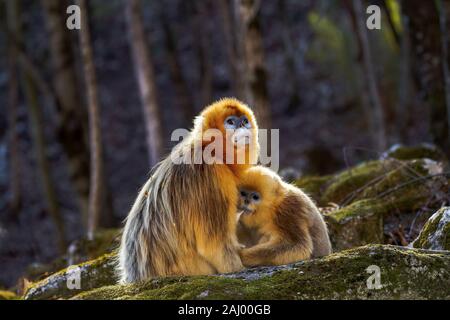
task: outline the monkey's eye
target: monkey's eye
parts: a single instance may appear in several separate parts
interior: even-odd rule
[[[243,197],[246,197],[247,196],[247,192],[243,191],[240,191],[240,195]]]
[[[230,118],[229,117],[226,121],[226,123],[230,125],[234,125],[234,120]]]
[[[245,118],[242,120],[242,124],[245,126],[248,125],[249,122],[247,118]]]
[[[259,201],[260,200],[260,196],[259,195],[255,193],[254,195],[253,193],[252,199],[255,201]]]

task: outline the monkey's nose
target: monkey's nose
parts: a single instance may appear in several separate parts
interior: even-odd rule
[[[249,203],[250,203],[248,199],[245,199],[244,201],[245,205],[249,205]]]

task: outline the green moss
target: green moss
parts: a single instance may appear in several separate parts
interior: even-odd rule
[[[306,193],[310,196],[316,201],[319,202],[322,195],[322,193],[326,186],[326,184],[330,179],[333,176],[306,176],[299,179],[295,182],[295,185],[300,188]]]
[[[71,264],[77,264],[94,259],[106,253],[112,252],[118,245],[118,241],[120,233],[120,229],[101,229],[95,232],[93,240],[89,240],[85,238],[80,239],[73,242],[70,247],[70,253],[58,258],[47,264],[34,263],[27,267],[24,277],[34,282],[36,282],[48,277]]]
[[[439,250],[450,250],[450,207],[443,207],[434,214],[428,221],[423,228],[418,237],[413,243],[413,247],[417,248],[421,248]]]
[[[367,187],[374,183],[383,177],[384,173],[385,174],[400,165],[395,161],[387,160],[385,161],[372,161],[364,163],[353,168],[342,172],[343,173],[338,174],[331,179],[329,185],[323,194],[322,203],[334,202],[340,204],[350,201],[353,193],[357,194],[358,191],[364,187]]]
[[[365,188],[355,199],[376,197],[385,194],[396,197],[397,196],[402,196],[412,189],[421,188],[420,193],[423,194],[428,194],[427,190],[429,189],[426,184],[427,180],[426,177],[439,171],[442,172],[442,167],[437,163],[422,159],[418,160],[406,161],[399,163],[399,165],[380,177],[379,181]],[[429,178],[429,181],[433,181],[433,178]]]
[[[16,300],[20,299],[16,294],[10,291],[0,290],[0,300]]]
[[[447,162],[448,160],[443,152],[437,147],[432,145],[426,144],[414,146],[407,146],[397,145],[393,147],[384,154],[384,158],[392,158],[400,160],[426,159],[430,159],[441,162]]]
[[[396,214],[408,214],[416,212],[425,206],[432,208],[440,205],[443,198],[440,194],[444,195],[449,193],[449,180],[442,176],[435,176],[442,171],[442,167],[436,162],[425,159],[402,161],[394,160],[370,162],[344,172],[331,179],[331,183],[324,193],[322,204],[328,200],[339,200],[348,204],[339,210],[333,212],[326,217],[330,232],[330,237],[336,251],[370,243],[384,243],[383,231],[384,218]]]
[[[64,298],[69,297],[86,290],[116,283],[115,264],[116,266],[116,256],[115,252],[110,254],[106,254],[94,260],[79,264],[62,270],[52,275],[47,278],[36,283],[29,287],[25,295],[25,299],[37,299]],[[69,289],[67,285],[69,274],[73,280],[74,276],[79,274],[80,282],[80,289]]]
[[[292,265],[269,268],[252,269],[230,276],[213,276],[179,277],[152,280],[143,283],[123,286],[117,285],[100,288],[79,294],[75,299],[450,299],[450,253],[438,253],[392,246],[372,245],[341,252],[319,259],[297,263]],[[365,271],[370,264],[380,266],[382,289],[367,289],[366,282],[370,275]]]
[[[102,229],[97,231],[96,232],[92,240],[85,238],[80,239],[72,243],[70,252],[68,259],[72,264],[76,263],[80,263],[86,261],[94,259],[106,253],[109,253],[118,246],[118,244],[120,233],[120,229]]]
[[[416,160],[409,162],[402,162],[400,166],[390,172],[354,197],[354,202],[332,213],[325,217],[329,227],[330,235],[335,251],[371,243],[384,243],[383,228],[384,218],[396,214],[408,214],[416,212],[426,205],[431,208],[440,205],[440,199],[436,196],[439,192],[448,193],[448,180],[438,177],[424,181],[416,179],[430,174],[425,168],[423,160]]]
[[[386,203],[372,199],[368,199],[358,201],[337,211],[333,212],[325,217],[328,226],[330,237],[334,250],[341,250],[371,243],[383,243],[383,217],[387,208]]]

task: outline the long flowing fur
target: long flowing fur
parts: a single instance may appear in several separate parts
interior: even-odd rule
[[[173,149],[172,154],[154,168],[149,179],[142,188],[127,218],[120,247],[118,268],[122,284],[134,282],[157,276],[208,274],[236,271],[243,267],[238,254],[238,244],[235,231],[236,227],[235,209],[237,204],[237,173],[225,164],[174,164],[172,161],[174,154],[181,157],[194,155],[195,142],[203,127],[216,126],[210,118],[214,115],[223,118],[222,111],[230,105],[249,113],[254,123],[254,118],[250,111],[235,99],[220,100],[219,105],[212,105],[213,111],[209,106],[209,113],[203,114],[196,119],[194,129],[190,135]]]

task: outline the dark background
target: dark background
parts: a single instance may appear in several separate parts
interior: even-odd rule
[[[261,1],[257,14],[258,28],[263,44],[265,81],[272,128],[280,128],[280,168],[293,167],[303,175],[328,174],[368,159],[377,159],[384,150],[373,127],[375,105],[369,87],[365,54],[358,33],[358,19],[366,20],[367,14],[355,14],[353,1],[301,0]],[[55,85],[45,1],[13,0],[18,6],[18,23],[21,27],[20,42],[3,23],[0,38],[0,287],[13,285],[29,264],[48,262],[58,256],[54,224],[49,214],[36,157],[28,98],[23,85],[25,77],[19,60],[17,68],[11,68],[10,50],[15,41],[53,91]],[[444,49],[448,43],[445,24],[445,12],[436,7],[435,1],[387,1],[362,1],[364,9],[370,3],[380,5],[382,14],[381,30],[367,30],[371,55],[370,63],[373,70],[387,138],[386,147],[399,143],[413,145],[424,142],[435,143],[448,153],[448,137],[434,129],[444,126],[443,132],[448,129],[444,82],[446,65],[449,61]],[[195,1],[166,0],[162,1],[142,1],[142,14],[162,119],[164,149],[167,154],[171,150],[170,134],[174,129],[191,125],[193,117],[187,117],[183,108],[190,106],[194,115],[208,104],[221,97],[236,96],[224,21],[224,9],[228,6],[231,19],[235,19],[236,2],[204,0]],[[147,149],[145,124],[130,46],[124,0],[92,0],[88,2],[90,30],[99,97],[104,169],[104,186],[108,191],[112,205],[106,226],[120,226],[141,186],[146,180],[151,167]],[[68,159],[58,130],[59,114],[41,90],[37,90],[48,162],[68,243],[85,234],[75,189],[68,168]],[[86,109],[86,93],[83,80],[83,62],[80,54],[78,31],[64,30],[70,38],[72,62],[76,75],[80,109]],[[11,72],[18,73],[17,117],[11,122]],[[11,180],[18,173],[21,208],[12,210]],[[0,2],[0,20],[6,20],[8,0]],[[64,8],[73,2],[60,0]],[[13,162],[19,167],[15,174],[11,167]],[[236,39],[243,35],[237,32],[230,35]],[[16,154],[12,156],[12,145],[16,146]]]

